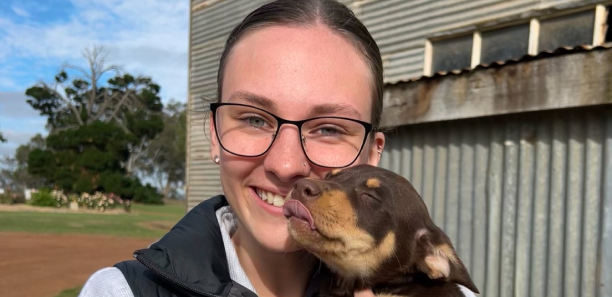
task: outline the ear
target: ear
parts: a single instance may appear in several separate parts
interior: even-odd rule
[[[427,275],[432,279],[438,279],[462,285],[475,293],[480,294],[479,290],[477,289],[464,265],[457,255],[455,250],[449,238],[443,231],[438,228],[433,229],[423,228],[418,231],[415,236],[416,242],[416,247],[415,252],[417,269]]]
[[[209,121],[209,134],[211,135],[210,140],[211,145],[210,154],[210,159],[213,160],[215,155],[221,157],[220,152],[220,147],[218,141],[217,134],[216,136],[215,121],[214,116],[212,112],[210,112],[208,117]]]
[[[378,166],[378,164],[381,158],[385,143],[385,137],[383,133],[381,132],[376,132],[371,136],[374,137],[374,138],[369,145],[368,150],[368,164],[374,166]]]

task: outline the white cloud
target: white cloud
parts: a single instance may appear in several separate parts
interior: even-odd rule
[[[26,17],[26,18],[30,16],[28,12],[21,8],[14,6],[11,7],[11,8],[15,14],[20,15],[18,16]]]
[[[65,62],[82,64],[81,50],[86,47],[95,43],[103,46],[109,50],[109,63],[118,64],[131,73],[151,76],[162,88],[162,94],[164,101],[174,98],[181,101],[186,101],[187,87],[189,1],[146,0],[140,1],[96,0],[72,0],[77,10],[71,17],[63,21],[57,21],[47,24],[27,22],[23,24],[0,18],[0,33],[4,30],[4,35],[0,34],[0,57],[0,64],[8,64],[20,59],[34,60],[38,64],[61,66]],[[8,87],[11,81],[0,82],[0,86]],[[50,81],[52,77],[36,77]],[[0,65],[0,73],[6,72]]]
[[[11,119],[17,120],[29,118],[40,119],[44,119],[39,115],[38,111],[34,110],[26,101],[28,99],[24,92],[0,92],[0,117],[3,121]]]

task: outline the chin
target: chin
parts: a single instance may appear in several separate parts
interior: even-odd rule
[[[269,228],[261,228],[268,230],[264,232],[261,230],[252,230],[255,238],[258,243],[263,247],[268,250],[272,252],[281,253],[290,253],[299,251],[303,249],[291,238],[288,231],[287,225],[286,223],[281,226],[265,226]]]

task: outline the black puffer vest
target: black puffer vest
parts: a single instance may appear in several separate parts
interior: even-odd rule
[[[219,297],[257,297],[255,293],[234,281],[230,278],[229,269],[219,223],[215,211],[228,204],[224,196],[216,196],[201,203],[185,215],[166,235],[148,248],[135,251],[134,256],[136,260],[123,261],[115,265],[124,275],[135,297],[154,296],[196,296]],[[315,296],[321,277],[326,278],[323,272],[316,275],[305,293],[306,297]]]

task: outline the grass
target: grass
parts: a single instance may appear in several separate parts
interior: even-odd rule
[[[80,292],[82,288],[82,286],[79,286],[77,287],[65,290],[61,292],[57,295],[54,297],[77,297]]]
[[[149,238],[157,238],[165,234],[185,213],[185,207],[178,203],[170,203],[162,206],[132,204],[132,214],[101,214],[67,213],[19,212],[0,212],[0,231],[66,234],[89,234],[132,237]]]

